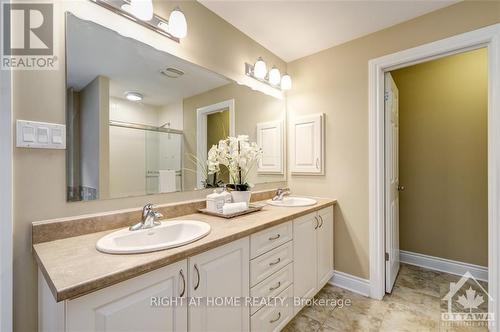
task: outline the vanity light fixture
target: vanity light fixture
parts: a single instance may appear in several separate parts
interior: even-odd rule
[[[187,25],[186,18],[183,12],[177,7],[171,12],[168,20],[155,14],[154,15],[153,0],[90,0],[99,5],[141,25],[165,36],[179,43],[180,39],[187,36]]]
[[[137,102],[141,101],[143,100],[143,96],[141,93],[137,92],[130,91],[125,93],[125,98],[130,101]]]
[[[174,36],[178,38],[183,38],[187,36],[187,23],[186,18],[184,14],[180,9],[179,7],[176,7],[170,14],[168,23],[169,27],[169,32]]]
[[[290,75],[286,74],[284,74],[281,79],[281,89],[285,91],[288,90],[290,90],[292,87],[292,81]]]
[[[278,68],[277,68],[273,66],[269,73],[269,83],[272,85],[277,86],[280,84],[281,78],[281,74]]]
[[[278,68],[274,66],[272,68],[268,73],[267,70],[267,66],[263,59],[259,57],[254,65],[245,62],[245,74],[250,77],[254,78],[263,83],[267,84],[276,89],[284,91],[286,90],[290,90],[292,85],[292,81],[290,75],[286,74],[282,76]]]
[[[267,74],[267,68],[266,64],[262,58],[263,57],[259,57],[255,64],[253,68],[253,74],[257,79],[261,79],[261,80],[265,78]]]
[[[153,5],[152,0],[131,0],[129,4],[123,4],[121,7],[123,10],[131,14],[141,20],[146,21],[150,21],[153,17]]]

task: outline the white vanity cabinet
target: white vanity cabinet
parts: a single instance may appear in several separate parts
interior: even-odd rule
[[[306,299],[312,298],[330,279],[333,274],[333,208],[329,207],[319,211],[305,215],[294,220],[293,229],[294,269],[294,296]],[[302,308],[298,305],[295,309],[295,314]]]
[[[162,298],[168,299],[178,297],[186,300],[187,294],[187,259],[168,266],[76,299],[67,301],[66,306],[66,331],[122,331],[187,331],[187,306],[163,304],[164,305],[154,306]]]
[[[189,331],[197,332],[208,331],[249,331],[249,307],[245,305],[244,298],[249,296],[249,238],[247,237],[189,258],[189,280],[188,297],[193,298],[203,298],[202,305],[189,306]],[[218,302],[204,303],[203,301],[220,300],[224,298],[230,300],[236,298],[241,299],[241,306],[221,306]]]

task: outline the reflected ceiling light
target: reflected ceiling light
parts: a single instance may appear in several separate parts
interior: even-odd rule
[[[290,90],[292,87],[292,80],[290,76],[291,75],[286,74],[285,73],[281,79],[281,89],[284,90]]]
[[[131,92],[127,92],[124,94],[126,99],[130,101],[138,102],[143,100],[143,96],[141,93],[137,92],[129,91]]]
[[[269,73],[269,83],[276,86],[280,84],[281,78],[281,74],[279,70],[279,69],[274,66],[273,67]]]
[[[187,23],[186,18],[184,14],[180,9],[179,7],[176,7],[170,14],[168,22],[168,32],[174,36],[175,37],[179,38],[183,38],[187,36]]]
[[[253,69],[253,73],[254,77],[261,80],[265,78],[267,74],[267,68],[266,64],[262,58],[263,57],[259,57],[255,64]]]
[[[137,18],[144,21],[148,21],[152,20],[153,16],[153,5],[152,0],[131,0],[129,4],[125,4],[121,6],[123,10],[131,14]]]

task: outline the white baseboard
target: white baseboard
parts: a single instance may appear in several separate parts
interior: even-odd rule
[[[335,286],[360,294],[364,296],[369,296],[370,290],[370,284],[369,280],[338,271],[334,271],[333,277],[330,279],[329,283]]]
[[[400,262],[412,265],[423,267],[428,269],[435,270],[461,276],[466,272],[469,271],[477,280],[488,281],[488,268],[486,267],[457,261],[441,258],[400,250]]]

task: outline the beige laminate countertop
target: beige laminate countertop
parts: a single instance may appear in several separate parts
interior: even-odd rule
[[[335,204],[337,200],[327,199],[317,199],[318,203],[312,206],[304,207],[277,207],[266,205],[262,211],[230,219],[224,219],[197,213],[183,216],[173,219],[192,219],[207,222],[211,227],[211,232],[204,238],[184,246],[150,253],[121,255],[101,253],[96,248],[97,241],[103,236],[116,230],[106,231],[62,239],[33,245],[34,256],[56,300],[61,301],[75,298],[95,291],[140,275],[244,237],[270,227]]]

